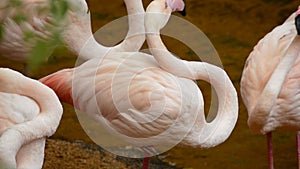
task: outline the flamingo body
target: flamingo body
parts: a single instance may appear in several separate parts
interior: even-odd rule
[[[168,138],[161,138],[156,142],[170,140],[178,140],[183,135],[180,133],[188,133],[189,127],[191,128],[197,116],[197,112],[203,111],[203,100],[201,92],[193,81],[177,77],[160,69],[153,57],[143,53],[135,53],[123,52],[113,54],[113,56],[107,56],[102,60],[96,59],[92,59],[79,66],[74,69],[69,69],[63,70],[43,78],[40,81],[49,86],[56,91],[59,97],[72,104],[78,109],[91,115],[94,119],[98,119],[102,116],[108,121],[111,126],[119,132],[130,137],[141,138],[145,138],[157,135],[166,130],[173,124],[176,119],[180,117],[180,125],[166,134]],[[183,142],[190,145],[197,145],[196,140],[187,137]],[[143,142],[143,146],[152,145],[154,140],[149,139],[149,143]]]
[[[248,124],[251,130],[257,133],[262,133],[264,134],[277,129],[298,130],[300,129],[300,119],[299,112],[300,98],[299,93],[300,89],[299,76],[299,66],[300,62],[299,55],[299,51],[289,55],[289,51],[296,50],[296,48],[290,49],[292,42],[296,44],[300,45],[299,40],[293,41],[297,35],[294,19],[296,15],[294,12],[282,25],[275,28],[262,39],[258,43],[250,54],[246,62],[242,76],[241,83],[241,94],[249,115]],[[287,64],[283,65],[286,58],[288,59],[294,57],[294,60],[292,64]],[[276,72],[281,72],[285,69],[288,72],[283,76]],[[262,113],[265,104],[269,111],[263,111],[266,113]],[[264,100],[264,105],[260,105],[260,100]]]
[[[58,126],[62,113],[62,107],[53,91],[39,82],[26,77],[19,73],[9,69],[0,68],[0,123],[0,168],[19,169],[38,169],[42,167],[44,156],[44,149],[46,137],[52,135]]]
[[[300,38],[297,34],[298,25],[294,23],[296,20],[299,24],[299,8],[298,11],[294,13],[281,25],[275,28],[262,39],[258,43],[250,54],[246,62],[241,79],[241,95],[248,111],[248,125],[251,130],[256,133],[267,134],[268,153],[269,165],[270,169],[274,168],[273,160],[272,141],[272,131],[279,129],[298,131],[300,128],[300,118],[299,113],[300,107],[300,98],[299,94],[300,90],[299,75]],[[298,155],[298,168],[300,168],[300,163],[299,148],[300,144],[299,131],[297,137]]]
[[[9,128],[13,127],[15,125],[27,122],[31,120],[36,117],[40,113],[40,109],[37,103],[31,99],[27,97],[16,94],[6,93],[0,92],[0,101],[1,99],[0,108],[0,136]],[[24,169],[37,169],[42,168],[43,161],[44,157],[45,138],[39,138],[41,139],[34,140],[27,144],[22,146],[18,152],[16,157],[17,168]],[[15,159],[8,159],[13,161]]]

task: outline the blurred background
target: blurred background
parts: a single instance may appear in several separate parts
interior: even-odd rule
[[[186,0],[187,16],[183,17],[177,14],[174,14],[185,19],[192,23],[206,34],[216,49],[221,59],[224,68],[230,77],[239,93],[239,85],[241,76],[245,61],[247,57],[255,45],[265,34],[269,32],[277,25],[283,23],[285,19],[297,9],[298,5],[297,1],[281,0],[209,0],[205,1],[193,0]],[[208,169],[217,169],[221,168],[226,169],[263,169],[268,168],[266,140],[265,136],[252,134],[247,125],[247,112],[240,97],[239,117],[238,122],[232,134],[228,140],[222,144],[216,147],[208,149],[199,149],[177,146],[163,154],[163,160],[179,168]],[[297,169],[296,148],[296,133],[283,131],[276,131],[273,135],[273,141],[275,164],[275,168]],[[109,22],[126,15],[126,9],[122,0],[115,0],[111,1],[103,0],[87,0],[91,13],[93,31],[96,31]],[[82,129],[77,119],[75,111],[71,106],[64,104],[64,113],[63,118],[57,132],[51,138],[55,139],[74,140],[80,140],[93,145],[93,143]],[[73,54],[68,51],[63,46],[59,46],[54,52],[46,63],[44,63],[32,71],[32,77],[37,79],[61,69],[64,68],[74,67],[76,59]],[[185,60],[196,60],[197,56],[183,44],[171,38],[163,37],[170,51]],[[205,108],[207,112],[210,107],[210,85],[199,81],[198,84],[202,91],[205,98]],[[23,69],[23,64],[0,57],[0,67],[8,67],[20,71]],[[151,0],[143,0],[145,8]],[[46,156],[45,165],[50,157]],[[119,168],[116,166],[109,166],[112,168]]]

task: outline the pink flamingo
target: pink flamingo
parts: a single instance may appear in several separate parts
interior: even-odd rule
[[[236,91],[232,83],[224,70],[208,63],[196,62],[188,62],[176,63],[180,68],[185,67],[180,65],[185,63],[192,68],[189,70],[182,70],[187,72],[186,78],[177,77],[160,68],[153,56],[144,53],[134,52],[117,52],[110,53],[103,57],[95,57],[87,61],[78,67],[70,69],[64,69],[40,79],[40,81],[53,89],[57,94],[61,100],[71,104],[81,111],[92,117],[102,123],[102,118],[113,129],[122,135],[127,136],[123,138],[139,146],[150,146],[169,142],[175,140],[179,141],[184,145],[207,148],[215,146],[223,142],[228,138],[234,127],[237,120],[238,112],[238,103]],[[210,82],[216,90],[219,101],[219,110],[215,119],[211,123],[206,123],[203,106],[203,100],[201,92],[195,83],[191,79],[201,79]],[[146,17],[147,21],[145,26],[154,28],[152,24],[161,26],[155,28],[157,32],[162,27],[161,22],[167,23],[169,17],[159,18],[162,16],[169,16],[172,11],[182,9],[183,2],[173,1],[156,0],[151,2],[148,8],[147,13],[157,12],[165,14],[158,17]],[[157,39],[149,40],[152,45],[161,45]],[[172,126],[168,133],[160,134],[165,130],[169,129]],[[140,142],[137,138],[147,138]],[[169,4],[174,5],[169,8]],[[177,118],[181,119],[174,122]]]
[[[62,115],[62,107],[58,98],[52,90],[38,81],[28,78],[17,72],[6,68],[0,68],[0,108],[1,112],[0,117],[0,168],[11,169],[37,169],[42,167],[44,156],[44,152],[45,140],[47,136],[51,136],[56,130]]]
[[[218,67],[204,62],[190,62],[179,59],[173,56],[167,49],[160,37],[160,31],[167,23],[174,8],[164,5],[169,2],[165,0],[154,0],[148,7],[146,11],[145,23],[146,35],[147,41],[151,52],[160,67],[177,76],[193,80],[198,80],[200,79],[209,82],[214,87],[217,92],[219,103],[218,111],[216,117],[212,122],[208,123],[205,121],[205,117],[203,116],[198,116],[196,123],[204,128],[204,130],[213,131],[215,132],[205,135],[199,133],[200,129],[195,126],[190,133],[198,133],[197,137],[195,138],[191,138],[193,143],[188,144],[207,148],[210,147],[215,146],[227,139],[233,129],[237,119],[238,106],[236,93],[235,89],[225,71]],[[175,2],[176,9],[180,9],[180,3]],[[202,107],[201,114],[203,115],[204,111]],[[234,125],[226,125],[231,123]],[[202,142],[202,139],[207,141]]]
[[[38,41],[43,42],[48,41],[54,36],[54,32],[60,32],[63,30],[63,26],[65,26],[65,20],[57,21],[53,18],[54,16],[50,13],[49,9],[51,5],[49,0],[22,0],[18,2],[13,2],[8,0],[4,0],[0,2],[1,9],[0,10],[1,36],[0,43],[0,51],[1,55],[7,58],[12,60],[17,61],[24,63],[24,73],[29,75],[29,67],[27,66],[27,62],[32,54],[31,53]],[[48,51],[53,50],[53,46],[47,46]]]
[[[143,22],[144,18],[144,9],[141,1],[124,0],[127,8],[128,14],[129,29],[125,40],[121,43],[115,46],[107,47],[100,45],[95,39],[92,34],[90,13],[85,0],[79,0],[67,1],[69,6],[66,17],[66,19],[62,20],[58,25],[49,11],[50,5],[50,0],[22,0],[19,8],[14,8],[7,5],[11,2],[7,0],[4,0],[0,2],[1,9],[0,10],[1,33],[2,37],[0,43],[0,52],[3,56],[13,60],[22,62],[26,64],[30,56],[34,44],[33,40],[38,39],[46,41],[52,38],[51,30],[62,32],[62,40],[69,49],[77,55],[81,52],[81,56],[86,56],[82,59],[88,59],[94,57],[88,53],[93,53],[102,52],[98,54],[104,54],[110,51],[114,52],[117,51],[138,51],[142,45],[145,39]],[[18,22],[12,18],[21,13],[25,19]],[[86,48],[86,51],[79,51],[86,44],[92,48]],[[93,48],[96,44],[98,50],[94,52],[89,52]],[[30,37],[34,38],[26,38],[29,34],[30,32]],[[25,70],[25,74],[29,72],[29,70]],[[46,10],[43,12],[39,11],[42,9]]]
[[[241,82],[241,94],[249,114],[248,123],[251,130],[256,133],[267,134],[267,138],[269,157],[269,164],[270,168],[274,168],[271,140],[271,132],[278,129],[291,130],[300,131],[300,123],[299,107],[300,99],[297,93],[300,91],[299,74],[299,67],[300,61],[299,57],[300,47],[300,39],[296,32],[295,20],[300,11],[298,10],[297,12],[292,14],[283,24],[275,28],[262,39],[258,43],[250,54],[246,62],[243,72]],[[299,133],[298,135],[298,149],[299,151]],[[300,20],[296,20],[297,21],[298,25]],[[298,159],[300,157],[298,151]]]

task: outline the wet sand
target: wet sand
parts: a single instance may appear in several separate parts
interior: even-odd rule
[[[187,16],[183,18],[191,22],[205,33],[209,38],[216,49],[221,59],[224,68],[227,72],[232,80],[238,92],[240,87],[239,84],[245,60],[255,44],[268,32],[272,30],[276,25],[280,24],[296,9],[298,5],[296,1],[278,0],[246,0],[242,1],[234,0],[211,0],[207,1],[187,0]],[[237,125],[229,139],[224,143],[214,148],[204,150],[187,147],[180,147],[178,146],[163,154],[166,158],[164,160],[173,164],[180,168],[207,169],[217,169],[221,168],[226,169],[263,169],[267,168],[267,162],[266,141],[265,136],[253,134],[247,126],[247,112],[240,98],[240,104],[239,117]],[[297,167],[295,136],[296,133],[283,131],[276,131],[273,136],[274,140],[275,168],[296,169]],[[87,0],[91,9],[93,29],[95,31],[107,23],[122,16],[127,15],[122,0],[115,0],[113,2],[102,0]],[[64,104],[64,115],[58,130],[52,138],[54,139],[61,138],[69,140],[81,140],[87,143],[93,143],[83,131],[71,106]],[[38,68],[38,71],[33,72],[33,77],[38,78],[53,72],[62,68],[74,66],[75,60],[71,54],[62,49],[56,51],[48,62]],[[168,39],[166,41],[170,51],[184,59],[192,60],[196,57],[192,53],[186,52],[186,49],[178,48],[178,43]],[[22,65],[0,58],[0,67],[10,67],[21,71]],[[206,84],[200,86],[205,97],[206,104],[205,107],[208,111],[210,96],[210,86]],[[57,163],[62,164],[67,163],[69,159],[66,155],[60,160],[55,160],[51,163]],[[89,168],[91,165],[78,160],[77,166]],[[124,166],[114,166],[111,168],[121,168]],[[46,156],[45,165],[49,159],[49,156]],[[150,0],[146,0],[144,4],[148,4]],[[63,150],[67,153],[70,150]],[[56,145],[58,150],[60,145]]]

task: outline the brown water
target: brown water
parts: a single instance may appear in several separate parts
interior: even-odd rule
[[[287,0],[211,0],[204,1],[198,0],[187,0],[187,10],[188,14],[184,19],[188,20],[199,28],[208,36],[220,55],[224,67],[239,93],[239,83],[245,60],[255,44],[260,39],[275,26],[281,23],[296,9],[298,5],[296,1],[291,2]],[[247,127],[247,112],[240,98],[240,104],[239,117],[237,125],[229,139],[224,143],[214,148],[204,150],[200,149],[181,147],[176,147],[165,153],[167,155],[166,160],[177,165],[178,167],[199,169],[203,168],[210,169],[263,169],[267,168],[266,140],[264,136],[252,134]],[[273,142],[275,158],[275,168],[282,169],[296,169],[297,167],[295,140],[295,133],[290,132],[276,131],[273,137]],[[89,5],[92,13],[92,22],[94,31],[109,22],[127,14],[122,0],[106,1],[108,0],[88,0]],[[72,107],[68,105],[64,105],[64,114],[59,129],[53,137],[58,138],[77,139],[92,142],[82,130]],[[63,49],[60,49],[55,52],[49,62],[40,67],[37,71],[33,72],[33,77],[38,78],[65,67],[73,67],[75,61],[74,57]],[[177,42],[167,39],[167,43],[170,51],[185,59],[192,60],[194,54],[185,52],[186,50],[177,47]],[[22,70],[22,65],[5,59],[1,58],[0,67],[10,67],[17,70]],[[201,88],[205,97],[206,102],[205,106],[208,110],[210,90],[209,85],[201,84]],[[144,4],[148,4],[150,0],[146,0]]]

